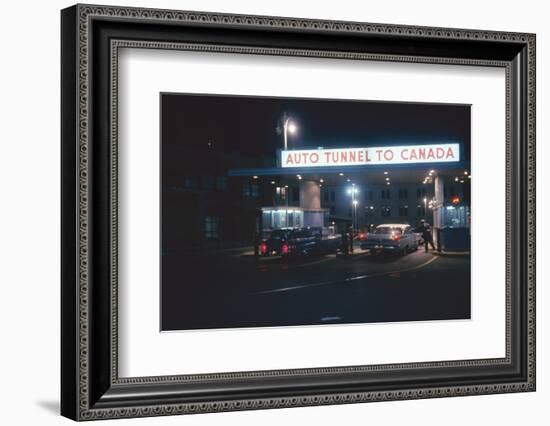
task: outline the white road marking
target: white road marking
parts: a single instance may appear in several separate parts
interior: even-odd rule
[[[343,280],[335,280],[316,283],[309,284],[297,285],[277,289],[267,290],[254,293],[256,294],[266,294],[284,292],[310,287],[315,287],[322,286],[344,282],[349,282],[361,280],[368,278],[376,277],[398,273],[411,271],[419,269],[426,266],[439,258],[439,256],[434,256],[425,262],[421,264],[414,267],[402,270],[398,270],[386,272],[382,272],[373,274],[362,275],[351,277],[346,278]]]

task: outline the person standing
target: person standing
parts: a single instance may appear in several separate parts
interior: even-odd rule
[[[422,237],[424,241],[425,251],[426,252],[428,252],[428,245],[429,243],[435,252],[435,248],[433,240],[432,231],[432,230],[430,226],[426,221],[422,220]]]

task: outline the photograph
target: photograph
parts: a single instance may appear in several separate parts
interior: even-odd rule
[[[429,321],[469,320],[471,316],[471,273],[470,250],[471,204],[471,104],[462,104],[252,96],[199,93],[160,93],[161,213],[160,331]]]

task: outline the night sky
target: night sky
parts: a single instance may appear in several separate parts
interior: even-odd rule
[[[182,144],[192,150],[205,148],[210,142],[217,151],[239,151],[242,156],[273,156],[276,149],[282,148],[282,136],[276,132],[277,124],[285,111],[298,128],[297,134],[289,135],[289,149],[326,148],[399,144],[428,143],[455,141],[464,143],[464,160],[469,161],[470,141],[470,105],[410,103],[262,97],[178,94],[163,94],[161,99],[163,144]]]

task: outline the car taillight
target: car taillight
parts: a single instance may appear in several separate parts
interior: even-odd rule
[[[399,234],[392,234],[391,239],[395,241],[400,241],[401,235]]]
[[[260,250],[262,254],[266,254],[267,252],[267,244],[265,243],[261,243],[260,248]]]
[[[281,246],[281,254],[288,254],[289,252],[289,248],[288,243],[287,245],[286,243]]]
[[[366,238],[366,234],[364,233],[359,233],[359,240],[365,240]]]

